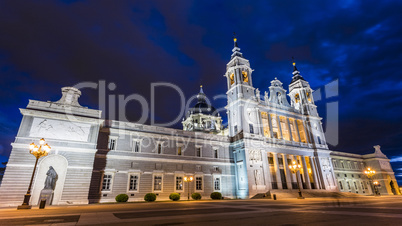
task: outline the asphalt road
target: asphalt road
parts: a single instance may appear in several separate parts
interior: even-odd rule
[[[283,225],[368,225],[402,225],[402,196],[390,196],[388,197],[344,198],[340,199],[326,198],[313,198],[301,200],[294,199],[274,200],[265,199],[259,200],[182,201],[176,202],[136,203],[112,204],[99,204],[76,206],[50,206],[40,210],[36,207],[30,210],[19,210],[8,208],[0,209],[0,225],[209,225]]]

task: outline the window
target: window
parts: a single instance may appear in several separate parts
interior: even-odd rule
[[[344,177],[347,177],[347,174],[344,174]]]
[[[300,102],[300,99],[299,94],[296,94],[294,98],[295,98],[295,102],[298,103]]]
[[[157,153],[160,154],[162,153],[162,145],[160,144],[158,144],[157,149]]]
[[[356,190],[358,190],[356,182],[354,182],[355,191]]]
[[[154,191],[162,191],[162,175],[155,175],[154,178]]]
[[[177,149],[177,155],[182,155],[182,148],[180,145]]]
[[[234,127],[234,133],[236,134],[238,130],[238,128],[236,124]]]
[[[321,141],[320,136],[317,136],[318,145],[319,144],[321,144]]]
[[[347,182],[348,189],[351,190],[350,184],[351,183]]]
[[[116,150],[117,138],[109,138],[109,150]]]
[[[133,152],[137,152],[136,153],[140,152],[140,140],[133,140]]]
[[[354,178],[354,174],[350,175]]]
[[[102,187],[102,191],[109,191],[111,190],[112,176],[111,174],[104,174],[103,179]]]
[[[214,190],[216,191],[220,191],[220,177],[215,177],[214,180]]]
[[[129,191],[138,191],[138,175],[130,175],[130,180]]]
[[[333,165],[336,169],[338,167],[337,162],[336,160],[333,160]]]
[[[279,165],[283,166],[283,158],[282,157],[278,157],[278,161]]]
[[[263,127],[264,136],[270,138],[270,129],[269,125],[268,114],[265,112],[261,112],[262,123]]]
[[[176,186],[176,191],[182,191],[183,189],[183,177],[181,176],[176,176],[176,184],[175,182]]]
[[[248,82],[249,81],[247,72],[246,71],[242,71],[243,78],[243,82]]]
[[[291,131],[293,141],[298,142],[299,142],[299,138],[297,132],[295,122],[295,120],[291,118],[289,118],[289,123],[291,124],[289,124]]]
[[[270,165],[274,164],[274,160],[272,156],[271,156],[267,158],[269,159],[268,160],[269,164],[272,164]]]
[[[230,76],[230,84],[233,85],[234,83],[234,74],[233,72]]]
[[[214,149],[214,158],[218,158],[218,149]]]
[[[344,165],[343,161],[342,163],[341,161],[341,168],[345,168]]]
[[[201,191],[199,190],[203,190],[203,178],[201,176],[197,176],[195,181],[196,189],[196,190]]]
[[[196,155],[197,157],[201,157],[201,147],[196,147]]]
[[[365,189],[364,186],[363,182],[361,182],[361,187],[363,191]]]
[[[249,124],[250,133],[253,134],[254,132],[253,125],[251,124]]]
[[[282,116],[279,117],[280,123],[280,124],[282,132],[283,139],[290,141],[290,134],[288,128],[287,120],[286,117]]]
[[[343,190],[343,186],[341,181],[339,181],[339,185],[341,190]]]
[[[305,134],[303,122],[301,120],[297,120],[297,128],[298,126],[300,136],[301,142],[306,143],[307,143],[306,135]]]

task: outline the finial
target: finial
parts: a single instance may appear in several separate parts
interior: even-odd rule
[[[296,65],[293,55],[292,57],[292,62],[294,69],[294,71],[298,71],[296,67]]]
[[[202,87],[204,86],[200,85],[200,93],[204,93]]]
[[[237,45],[237,37],[235,32],[233,32],[233,39],[235,47],[239,47]]]

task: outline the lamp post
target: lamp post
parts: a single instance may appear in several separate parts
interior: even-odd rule
[[[301,188],[300,190],[299,178],[297,174],[297,172],[301,169],[301,165],[300,164],[296,164],[296,161],[293,161],[291,165],[289,165],[290,171],[291,169],[292,173],[294,173],[297,179],[297,183],[299,191],[298,190],[299,197],[298,195],[298,199],[304,199],[304,197],[302,195]]]
[[[189,177],[185,176],[184,179],[185,183],[186,181],[188,185],[188,202],[190,199],[189,200],[190,195],[190,182],[194,181],[193,180],[193,177],[191,176]]]
[[[45,145],[45,140],[43,137],[39,142],[39,148],[35,143],[31,143],[29,146],[29,152],[36,157],[35,165],[33,171],[28,189],[26,195],[24,196],[24,200],[22,205],[18,206],[17,209],[31,209],[31,205],[29,205],[29,203],[31,195],[31,190],[32,184],[36,169],[39,158],[44,157],[42,156],[47,156],[51,148],[47,143]]]
[[[366,168],[368,169],[364,171],[366,172],[364,172],[368,178],[370,183],[370,187],[372,188],[372,191],[376,189],[373,189],[372,177],[374,176],[376,172],[370,168]],[[374,191],[373,194],[374,196],[376,193],[376,191]]]

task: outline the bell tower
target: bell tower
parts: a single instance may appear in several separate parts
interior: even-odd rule
[[[250,101],[256,101],[255,93],[255,89],[252,84],[252,75],[253,69],[251,69],[249,61],[243,55],[240,51],[237,43],[237,39],[235,36],[234,41],[234,47],[232,51],[231,59],[227,65],[226,72],[224,75],[227,79],[227,86],[228,90],[227,93],[228,103],[227,107],[229,131],[229,136],[234,136],[245,129],[247,131],[249,130],[248,125],[244,118],[244,108],[245,102]]]
[[[300,111],[300,113],[306,116],[307,132],[308,130],[310,142],[313,143],[323,145],[327,148],[326,143],[325,135],[323,130],[322,123],[317,111],[317,107],[314,103],[313,94],[312,96],[313,91],[310,86],[308,82],[304,79],[298,70],[294,61],[293,64],[293,75],[292,80],[289,86],[289,94],[291,101],[291,106]]]

